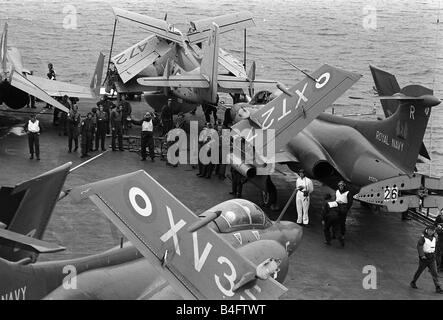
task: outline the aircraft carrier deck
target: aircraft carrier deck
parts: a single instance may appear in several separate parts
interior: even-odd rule
[[[320,218],[320,203],[326,189],[315,181],[315,191],[311,201],[310,218],[313,226],[304,230],[304,237],[300,247],[291,257],[290,269],[284,285],[289,289],[282,299],[443,299],[443,295],[436,295],[430,274],[426,270],[417,283],[419,290],[410,289],[409,284],[418,264],[416,244],[424,226],[414,221],[402,222],[399,214],[382,212],[374,213],[355,202],[348,217],[346,240],[344,249],[335,241],[331,247],[324,244]],[[135,152],[113,152],[109,150],[105,155],[69,174],[65,185],[66,189],[113,176],[144,169],[187,206],[197,214],[220,202],[232,198],[228,193],[231,187],[228,178],[223,181],[215,177],[208,179],[198,178],[190,165],[181,165],[176,168],[169,167],[157,158],[155,163],[141,161]],[[102,251],[118,244],[121,235],[89,200],[74,205],[68,196],[57,204],[44,239],[68,247],[66,252],[40,257],[44,260],[77,257]],[[69,161],[73,161],[73,167],[81,163],[80,153],[67,153],[67,137],[59,136],[52,126],[52,111],[41,109],[43,104],[38,102],[36,112],[44,112],[38,116],[44,127],[40,138],[41,152],[41,161],[29,160],[27,137],[10,134],[0,136],[0,185],[12,185],[37,175]],[[274,178],[279,194],[279,204],[282,208],[290,196],[297,176],[285,167],[281,168],[287,175]],[[363,268],[369,265],[376,267],[377,289],[364,289],[363,282],[365,275]],[[252,185],[246,183],[243,194],[244,198],[260,204],[260,192]],[[144,104],[132,102],[134,118],[141,118],[146,108]],[[6,114],[26,119],[27,108],[14,112],[0,110],[0,118]],[[296,216],[294,203],[283,218],[294,221]],[[83,116],[90,110],[92,104],[80,103],[80,111]],[[264,209],[272,219],[276,219],[279,213]],[[135,136],[139,133],[140,127],[135,127],[131,130]]]

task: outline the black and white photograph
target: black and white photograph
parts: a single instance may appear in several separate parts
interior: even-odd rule
[[[0,0],[0,300],[170,300],[166,313],[177,318],[272,317],[276,299],[286,303],[296,300],[443,300],[443,0],[217,0]],[[188,300],[212,300],[210,304]]]

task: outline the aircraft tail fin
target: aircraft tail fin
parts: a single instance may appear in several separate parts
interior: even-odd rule
[[[378,94],[382,96],[390,96],[400,92],[401,89],[397,81],[395,76],[387,72],[377,68],[373,66],[370,66],[371,73],[377,90]],[[381,103],[386,119],[395,113],[399,105],[399,100],[388,100],[382,99]],[[422,141],[419,154],[425,158],[429,160],[431,159],[424,143]]]
[[[398,100],[400,103],[395,113],[388,118],[380,121],[363,122],[357,125],[356,129],[360,131],[363,135],[392,162],[406,173],[413,173],[423,140],[432,108],[440,103],[440,100],[433,96],[433,91],[420,85],[410,85],[405,87],[398,93],[393,96],[381,97],[381,99]]]
[[[256,278],[256,266],[242,255],[223,238],[205,224],[192,212],[148,174],[143,170],[97,182],[73,189],[70,194],[76,201],[89,197],[147,259],[180,295],[185,299],[275,299],[285,292],[286,288],[271,277],[264,280]],[[214,212],[214,219],[218,216]]]
[[[104,64],[104,54],[100,52],[99,56],[94,73],[91,80],[90,87],[92,93],[97,97],[100,95],[100,89],[102,81],[103,72]]]
[[[214,104],[217,102],[218,82],[218,66],[219,44],[219,28],[217,24],[213,23],[211,32],[208,38],[207,44],[203,51],[203,55],[200,72],[203,77],[207,79],[210,85],[209,86],[208,94],[206,100]]]
[[[28,236],[37,239],[42,239],[48,223],[72,164],[70,162],[29,180],[19,184],[14,187],[4,187],[0,188],[0,202],[2,209],[0,215],[0,221],[6,226],[6,230],[15,233]],[[12,248],[6,245],[0,239],[0,257],[12,261],[17,261],[36,254],[34,250],[31,252],[24,248]]]
[[[247,140],[251,133],[246,129],[251,127],[251,121],[253,126],[264,130],[271,129],[275,130],[275,138],[267,141],[263,148],[268,144],[275,143],[275,153],[280,152],[285,145],[337,99],[359,79],[361,75],[336,68],[325,64],[310,75],[307,75],[303,80],[293,87],[288,89],[279,86],[283,93],[258,110],[247,120],[243,120],[234,125],[232,128]]]
[[[8,25],[9,24],[5,23],[4,29],[0,39],[0,58],[2,71],[4,72],[6,71],[7,53],[7,37]]]

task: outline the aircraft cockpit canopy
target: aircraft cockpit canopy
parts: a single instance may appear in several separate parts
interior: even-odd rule
[[[215,227],[213,227],[218,233],[228,233],[241,230],[250,229],[265,229],[272,225],[272,221],[267,216],[262,209],[252,202],[242,199],[235,199],[226,201],[208,210],[208,211],[213,212],[220,210],[222,212],[220,216],[214,220]]]
[[[261,91],[260,91],[255,94],[249,103],[251,105],[259,105],[266,104],[275,98],[275,96],[272,92],[265,90]]]

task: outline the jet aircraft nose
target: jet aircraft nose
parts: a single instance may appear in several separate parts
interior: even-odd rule
[[[286,239],[286,250],[289,256],[290,255],[291,255],[296,249],[300,244],[302,239],[303,234],[303,230],[302,227],[295,223],[290,221],[280,221],[280,229],[284,235]]]

